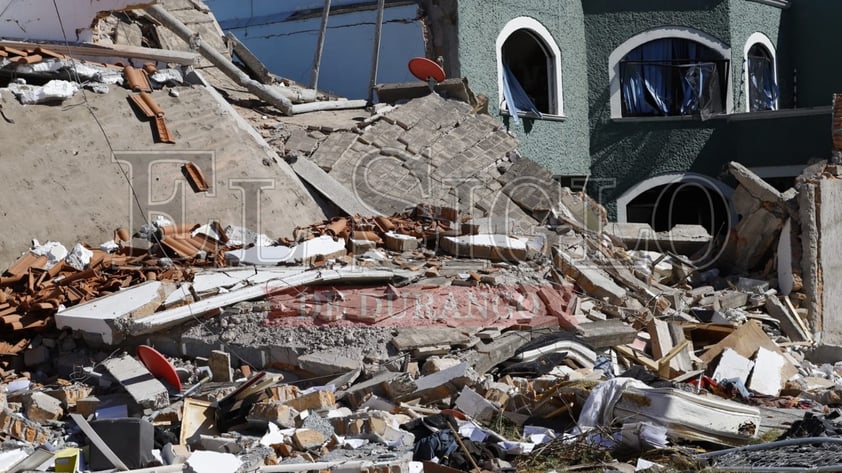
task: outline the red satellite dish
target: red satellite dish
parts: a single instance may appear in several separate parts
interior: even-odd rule
[[[421,57],[416,57],[409,61],[408,66],[411,73],[420,80],[426,82],[432,79],[438,82],[444,81],[446,77],[443,68],[436,62],[427,58]]]
[[[137,355],[152,375],[162,379],[175,388],[179,394],[182,390],[181,381],[173,365],[159,352],[150,346],[144,345],[139,345],[136,351]]]

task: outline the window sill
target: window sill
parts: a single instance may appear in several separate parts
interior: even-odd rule
[[[733,114],[728,117],[728,121],[747,121],[754,120],[777,119],[812,116],[818,116],[832,114],[832,106],[821,106],[815,107],[792,109],[784,109],[750,112],[742,112]]]
[[[670,116],[635,117],[612,117],[611,121],[618,123],[638,123],[661,122],[705,122],[713,120],[723,120],[728,118],[729,114],[715,114],[703,120],[700,116],[696,115]]]
[[[563,122],[567,120],[567,118],[565,115],[561,115],[543,114],[540,116],[534,114],[530,112],[521,112],[517,114],[519,118],[543,121],[550,121]],[[499,112],[499,116],[504,117],[511,117],[511,114],[506,109],[501,109]]]

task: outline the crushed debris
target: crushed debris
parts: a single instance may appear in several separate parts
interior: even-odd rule
[[[842,406],[842,364],[820,362],[815,353],[842,333],[827,291],[836,284],[835,265],[821,256],[832,250],[839,165],[822,163],[807,169],[795,189],[780,192],[737,162],[728,169],[739,184],[733,200],[740,220],[722,242],[697,226],[678,226],[665,233],[635,224],[607,224],[607,210],[585,194],[562,187],[545,168],[517,153],[517,139],[473,104],[431,93],[342,126],[283,121],[255,126],[302,180],[340,211],[297,223],[289,234],[277,238],[216,219],[194,223],[159,219],[103,236],[103,244],[34,241],[0,276],[0,392],[0,465],[5,471],[105,469],[212,472],[354,471],[371,472],[523,471],[551,456],[569,468],[657,468],[669,451],[698,466],[738,468],[757,445],[772,434],[785,438],[839,437],[836,408]],[[133,64],[79,60],[89,46],[68,46],[68,54],[30,43],[0,43],[0,68],[20,78],[7,84],[21,104],[32,105],[72,99],[82,86],[108,95],[115,84],[126,88],[126,104],[138,119],[149,120],[157,143],[177,144],[183,135],[169,130],[160,101],[173,104],[197,69],[239,88],[233,94],[252,94],[289,116],[320,108],[355,107],[261,73],[260,83],[231,68],[222,35],[187,54],[156,48],[110,50],[137,59]],[[151,27],[161,43],[192,40],[190,28],[158,4],[142,12],[101,18],[121,38],[149,41]],[[191,160],[178,165],[194,194],[213,194],[222,181]],[[186,16],[207,13],[189,6],[179,11]]]

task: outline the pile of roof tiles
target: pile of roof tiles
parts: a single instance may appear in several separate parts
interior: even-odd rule
[[[146,237],[150,243],[148,249],[132,246],[129,232],[122,228],[115,231],[114,239],[96,248],[80,243],[70,253],[60,244],[52,242],[43,245],[36,243],[0,276],[0,326],[7,331],[15,332],[44,329],[52,324],[54,314],[62,308],[76,305],[151,280],[175,282],[191,281],[194,268],[226,266],[225,252],[242,247],[241,243],[230,241],[224,228],[218,222],[206,225],[186,224],[152,226],[136,235]],[[391,231],[427,240],[450,230],[451,221],[456,220],[455,210],[420,205],[407,213],[390,217],[342,217],[296,230],[294,240],[284,239],[283,243],[301,242],[322,235],[329,235],[338,239],[366,239],[381,243]],[[72,258],[75,254],[85,255],[80,258]]]
[[[194,230],[202,228],[198,225],[170,225],[160,227],[150,238],[155,242],[147,250],[126,244],[131,238],[125,229],[116,230],[114,239],[102,246],[112,250],[93,248],[80,244],[70,253],[59,244],[51,242],[45,245],[35,245],[8,268],[0,279],[0,322],[6,331],[18,331],[46,328],[52,321],[52,316],[63,306],[72,306],[150,280],[183,281],[191,279],[190,267],[213,266],[221,263],[227,239],[222,232],[213,232],[215,238]],[[85,261],[72,261],[67,256],[76,252],[86,254]]]

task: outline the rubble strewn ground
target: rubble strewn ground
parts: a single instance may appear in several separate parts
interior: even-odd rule
[[[547,170],[516,152],[517,143],[496,120],[460,100],[432,94],[367,114],[327,112],[290,118],[263,114],[262,103],[244,112],[267,141],[260,165],[291,180],[293,171],[310,185],[311,201],[299,185],[293,193],[302,206],[283,218],[301,218],[287,234],[260,234],[237,219],[190,223],[162,217],[128,228],[85,230],[82,242],[34,241],[0,276],[2,393],[0,467],[4,471],[144,470],[209,472],[304,471],[367,472],[737,470],[748,467],[836,467],[842,364],[825,362],[839,331],[827,290],[836,284],[834,263],[823,256],[835,251],[835,196],[839,166],[820,162],[806,170],[797,187],[781,193],[737,162],[728,169],[739,184],[733,198],[739,219],[722,240],[695,225],[657,233],[648,226],[608,224],[605,209],[584,194],[559,186]],[[204,142],[188,132],[190,121],[169,110],[205,97],[205,83],[184,83],[184,67],[132,69],[83,63],[63,54],[3,47],[2,64],[38,81],[85,66],[85,86],[133,105],[157,138]],[[19,101],[69,100],[80,91],[75,80],[70,87],[10,87]],[[191,162],[178,169],[196,195],[208,192],[220,183]],[[150,20],[141,14],[132,21],[106,20],[126,35]],[[226,81],[204,62],[199,67],[216,81]],[[150,97],[168,100],[166,115]],[[190,5],[176,11],[198,16]],[[246,93],[234,86],[228,99]]]

